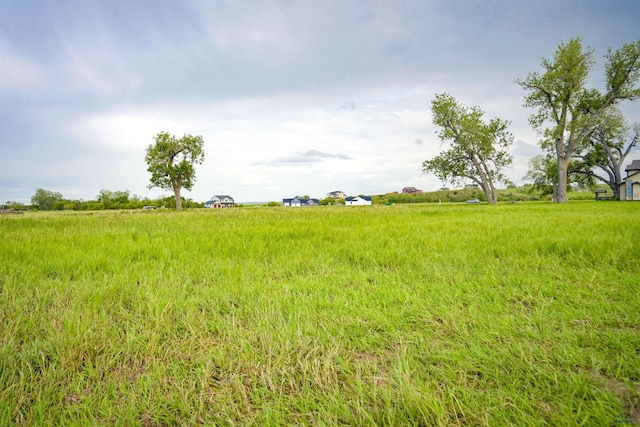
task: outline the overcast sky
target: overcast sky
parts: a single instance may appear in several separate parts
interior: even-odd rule
[[[216,194],[230,194],[237,202],[278,200],[304,194],[319,198],[336,189],[351,195],[398,191],[407,185],[433,191],[443,184],[420,170],[422,162],[443,149],[431,122],[430,103],[436,93],[448,92],[464,104],[482,106],[488,119],[496,117],[512,121],[514,166],[506,171],[510,179],[521,184],[530,157],[538,153],[537,136],[527,123],[531,111],[521,107],[525,93],[514,81],[540,69],[541,58],[551,58],[559,43],[577,35],[597,52],[592,85],[604,89],[603,58],[607,49],[640,39],[640,2],[636,0],[530,0],[478,1],[446,0],[394,1],[354,0],[296,1],[0,0],[0,200],[28,202],[38,187],[61,192],[65,198],[95,199],[101,189],[126,190],[141,196],[156,197],[170,192],[147,188],[150,178],[143,156],[158,131],[204,136],[206,161],[198,167],[195,187],[182,195],[203,202]],[[628,121],[640,121],[638,103],[625,107]]]

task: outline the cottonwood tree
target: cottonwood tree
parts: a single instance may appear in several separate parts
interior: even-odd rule
[[[578,162],[575,167],[569,167],[569,172],[591,178],[597,179],[605,183],[611,188],[615,199],[620,200],[620,188],[624,183],[622,175],[622,167],[627,157],[637,145],[640,135],[640,124],[636,124],[633,128],[627,124],[622,114],[618,109],[613,108],[599,119],[593,131],[589,134],[585,148],[574,156]]]
[[[567,190],[567,178],[570,160],[574,154],[585,142],[607,110],[625,100],[634,100],[640,97],[640,89],[636,86],[640,78],[640,40],[626,45],[615,51],[610,48],[606,56],[606,92],[602,93],[595,89],[585,87],[590,73],[595,63],[592,48],[582,46],[581,38],[573,38],[569,42],[560,44],[552,59],[543,59],[541,63],[544,73],[531,72],[526,79],[517,81],[528,93],[523,106],[538,109],[530,117],[529,122],[543,137],[541,143],[542,148],[555,154],[558,172],[558,190],[557,201],[563,203],[568,201]]]
[[[36,191],[35,195],[31,197],[31,203],[35,206],[37,210],[52,210],[57,207],[57,205],[63,201],[63,197],[61,193],[43,189],[39,187]]]
[[[449,94],[437,94],[431,105],[433,116],[433,123],[441,128],[438,135],[442,142],[447,142],[451,147],[432,159],[423,161],[423,172],[432,173],[442,181],[457,184],[466,179],[472,180],[481,187],[489,203],[493,204],[497,203],[496,183],[508,181],[502,172],[503,168],[511,164],[514,158],[507,151],[513,141],[513,135],[506,130],[510,122],[495,118],[486,123],[481,119],[485,112],[479,107],[467,107],[460,103]]]
[[[155,138],[155,143],[148,146],[145,159],[148,165],[148,170],[151,174],[151,184],[149,188],[157,187],[163,189],[173,191],[176,203],[176,210],[182,210],[182,201],[180,193],[182,188],[191,190],[195,181],[195,164],[200,164],[204,161],[203,137],[186,134],[179,139],[167,132],[159,132]]]

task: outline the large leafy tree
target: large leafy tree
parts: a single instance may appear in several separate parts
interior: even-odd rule
[[[627,157],[637,145],[640,135],[640,124],[636,124],[633,128],[627,124],[622,113],[617,109],[613,108],[602,116],[588,137],[584,149],[573,157],[578,161],[575,167],[570,167],[569,172],[575,174],[602,181],[610,187],[616,199],[620,200],[620,188],[623,184],[622,167]]]
[[[53,210],[63,201],[63,197],[61,193],[43,189],[39,187],[36,191],[35,195],[31,197],[31,203],[35,206],[37,210]]]
[[[530,118],[530,123],[543,137],[541,143],[542,148],[555,154],[558,173],[557,185],[558,191],[557,202],[567,202],[567,179],[570,160],[576,151],[580,150],[600,120],[610,108],[624,100],[634,100],[640,97],[640,89],[636,86],[640,78],[640,41],[628,44],[615,51],[610,48],[606,56],[606,92],[590,89],[586,86],[589,75],[595,63],[592,48],[582,46],[581,38],[573,38],[569,42],[560,44],[552,59],[542,59],[543,73],[531,72],[526,79],[517,81],[528,93],[523,106],[538,109]]]
[[[149,145],[145,159],[148,165],[148,171],[152,174],[150,188],[155,187],[173,191],[176,203],[176,210],[182,210],[182,201],[180,193],[182,188],[191,190],[195,181],[195,164],[201,164],[204,160],[203,137],[186,134],[179,139],[167,132],[159,132],[155,138],[155,144]]]
[[[511,164],[513,159],[507,150],[513,142],[513,136],[507,129],[510,122],[495,118],[486,123],[481,119],[485,112],[479,107],[467,107],[460,103],[449,94],[444,93],[436,95],[431,105],[433,116],[433,123],[440,128],[438,135],[442,141],[449,143],[449,149],[445,150],[432,159],[423,162],[423,172],[432,173],[442,181],[458,184],[467,178],[481,187],[489,203],[493,204],[497,203],[497,192],[495,186],[497,182],[507,182],[506,178],[502,172],[503,168]]]

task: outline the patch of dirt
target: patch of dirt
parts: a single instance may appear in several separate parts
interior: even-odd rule
[[[66,396],[63,400],[63,404],[68,405],[76,405],[82,402],[83,398],[87,396],[92,392],[92,388],[88,387],[87,387],[80,393],[72,393]]]
[[[619,380],[611,378],[606,378],[604,381],[604,386],[606,390],[612,392],[620,401],[623,407],[623,411],[619,416],[621,422],[630,419],[632,425],[640,425],[640,383],[635,383],[631,385]]]

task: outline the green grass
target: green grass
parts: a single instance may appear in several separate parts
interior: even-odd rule
[[[613,425],[617,422],[640,421],[640,205],[632,203],[575,202],[565,205],[538,203],[487,205],[398,205],[394,206],[248,209],[167,212],[30,213],[1,220],[2,254],[0,261],[0,425],[409,425],[420,426],[443,425]]]

